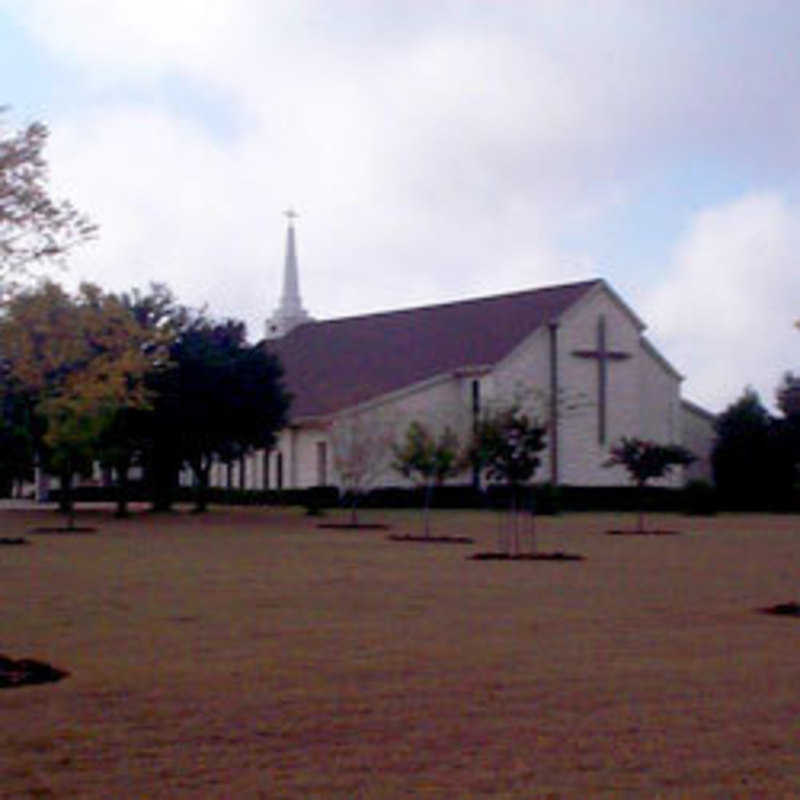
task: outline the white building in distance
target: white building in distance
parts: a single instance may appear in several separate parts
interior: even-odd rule
[[[678,471],[666,484],[681,485],[687,477],[709,477],[714,416],[681,397],[682,376],[644,336],[645,324],[605,281],[597,279],[438,305],[317,322],[301,307],[293,212],[289,212],[282,302],[267,323],[265,347],[279,357],[285,369],[285,383],[293,398],[289,425],[281,432],[273,451],[253,453],[232,468],[220,464],[212,476],[212,484],[258,489],[294,488],[338,484],[337,459],[343,457],[341,431],[348,429],[371,443],[369,450],[378,460],[371,481],[374,485],[403,485],[401,477],[392,468],[388,441],[400,438],[411,421],[417,420],[437,429],[449,424],[466,440],[476,416],[488,409],[519,402],[548,426],[547,447],[534,481],[577,486],[627,485],[625,470],[605,467],[611,445],[624,436],[688,447],[699,459],[688,471]],[[456,482],[467,483],[471,477],[466,474]]]

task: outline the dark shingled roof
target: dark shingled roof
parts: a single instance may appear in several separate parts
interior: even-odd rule
[[[555,318],[602,281],[593,280],[441,305],[302,324],[280,339],[267,342],[266,347],[280,358],[285,370],[285,383],[294,397],[290,413],[295,418],[329,414],[433,377],[467,367],[488,366],[495,364],[538,327]]]

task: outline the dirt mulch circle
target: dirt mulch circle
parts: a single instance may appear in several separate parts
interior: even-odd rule
[[[641,531],[633,529],[613,529],[605,531],[607,535],[626,536],[666,536],[681,535],[682,531],[651,529]]]
[[[318,523],[315,527],[322,529],[351,530],[387,530],[390,526],[386,524],[374,523]]]
[[[57,527],[39,527],[31,529],[28,533],[35,534],[53,534],[64,535],[77,534],[81,535],[88,534],[92,534],[97,532],[97,528],[93,527],[84,527],[80,526],[72,527],[67,527],[61,526]]]
[[[69,673],[44,662],[33,659],[24,659],[14,660],[0,653],[0,688],[15,688],[24,686],[55,682],[67,677]]]
[[[574,554],[561,552],[543,553],[530,553],[512,554],[501,552],[481,552],[468,556],[468,559],[473,560],[485,561],[490,560],[515,561],[582,561],[586,558],[579,554]]]
[[[429,544],[474,544],[474,539],[468,537],[409,535],[391,535],[386,538],[391,541]]]
[[[800,605],[796,602],[791,602],[787,603],[781,603],[773,606],[757,609],[762,613],[783,616],[789,616],[800,617]]]
[[[28,540],[22,537],[0,537],[0,546],[9,545],[25,545],[32,544]]]

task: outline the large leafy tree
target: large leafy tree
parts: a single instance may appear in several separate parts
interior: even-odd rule
[[[496,409],[486,414],[476,423],[471,451],[472,461],[479,473],[483,473],[490,482],[507,484],[511,495],[512,543],[500,544],[513,553],[520,553],[520,516],[521,508],[520,495],[523,486],[531,481],[541,463],[540,453],[545,449],[547,426],[523,411],[518,404],[507,408]],[[535,551],[535,532],[531,527],[531,549]]]
[[[34,122],[19,131],[8,131],[3,128],[3,109],[0,108],[0,287],[5,295],[13,288],[13,280],[39,263],[63,256],[72,246],[94,235],[96,227],[68,201],[52,199],[47,186],[48,173],[44,150],[48,135],[48,128],[40,122]]]
[[[787,376],[778,390],[778,403],[787,416],[782,419],[774,418],[762,403],[758,394],[750,387],[717,418],[715,425],[716,438],[712,454],[712,465],[715,484],[723,504],[730,508],[760,508],[783,505],[791,491],[794,475],[798,422],[796,414],[796,391],[793,377]]]
[[[681,445],[669,444],[665,445],[633,437],[624,437],[610,449],[610,458],[603,465],[607,467],[623,466],[638,489],[640,500],[637,518],[637,532],[644,532],[644,491],[648,482],[668,475],[674,467],[690,465],[696,457]]]
[[[32,480],[34,475],[35,455],[35,443],[40,437],[32,412],[33,404],[28,393],[21,390],[7,374],[0,374],[0,491],[5,494],[11,494],[14,484]]]
[[[401,474],[424,488],[424,535],[430,538],[430,516],[429,512],[432,494],[434,487],[440,485],[449,477],[456,475],[462,468],[458,436],[450,427],[446,427],[437,434],[418,421],[412,421],[406,431],[403,440],[393,446],[395,467]]]
[[[205,511],[210,468],[214,460],[228,460],[241,456],[254,449],[270,447],[274,442],[276,432],[285,425],[290,401],[282,382],[282,368],[276,358],[259,345],[246,344],[244,323],[232,321],[213,323],[201,317],[197,319],[184,330],[170,348],[171,367],[160,377],[161,394],[156,405],[158,431],[170,426],[167,436],[170,448],[179,462],[187,464],[193,470],[197,490],[196,510]]]
[[[104,431],[120,408],[142,409],[148,407],[152,397],[143,380],[153,365],[165,357],[162,344],[154,339],[116,295],[105,293],[94,285],[84,283],[73,297],[54,282],[46,282],[36,288],[21,292],[8,301],[5,314],[0,321],[0,347],[7,365],[9,378],[34,399],[35,413],[43,423],[42,456],[59,475],[62,486],[62,502],[72,521],[71,485],[74,474],[86,470],[98,452],[98,443]]]
[[[791,372],[786,372],[776,391],[776,398],[778,406],[783,413],[788,418],[800,418],[800,376],[796,376]]]
[[[797,488],[798,472],[798,463],[800,463],[800,377],[788,372],[784,377],[776,392],[778,406],[784,416],[773,420],[770,439],[772,446],[776,474],[774,482],[781,499],[785,502],[792,500]]]
[[[191,314],[186,308],[178,304],[172,292],[163,284],[153,283],[146,292],[136,288],[121,296],[121,301],[148,335],[147,349],[158,357],[153,359],[144,380],[153,401],[146,407],[119,406],[102,432],[99,457],[102,464],[113,469],[117,483],[117,516],[126,517],[129,488],[129,472],[134,465],[148,466],[150,472],[164,478],[168,495],[172,475],[176,472],[180,462],[170,446],[172,430],[168,425],[159,427],[158,407],[162,406],[160,392],[164,385],[163,378],[171,366],[168,356],[169,345],[174,344],[191,319]],[[172,474],[169,469],[153,470],[153,465],[162,463],[173,466]]]

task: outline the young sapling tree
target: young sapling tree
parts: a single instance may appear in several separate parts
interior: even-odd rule
[[[424,536],[430,538],[429,510],[434,486],[441,485],[446,479],[459,473],[462,468],[458,435],[449,427],[445,427],[438,436],[418,421],[413,421],[408,428],[402,443],[394,445],[393,449],[395,457],[394,468],[404,476],[424,488]]]
[[[679,445],[664,445],[641,439],[624,437],[610,449],[610,457],[603,465],[607,467],[623,466],[638,489],[639,501],[636,533],[644,533],[644,491],[648,481],[664,477],[670,473],[674,466],[687,466],[697,459],[691,452]]]
[[[387,469],[394,436],[394,426],[384,414],[378,411],[362,411],[343,414],[334,419],[329,429],[329,436],[334,466],[343,490],[351,505],[350,525],[357,527],[359,523],[358,514],[358,503],[382,473]]]
[[[513,544],[510,549],[507,544],[504,549],[512,554],[519,554],[520,508],[520,491],[522,486],[530,481],[541,463],[540,452],[545,449],[547,426],[530,417],[515,405],[489,414],[476,423],[471,456],[476,467],[485,474],[488,480],[507,484],[511,493],[511,504],[510,511],[513,522]],[[531,527],[531,551],[535,553],[535,529]]]

